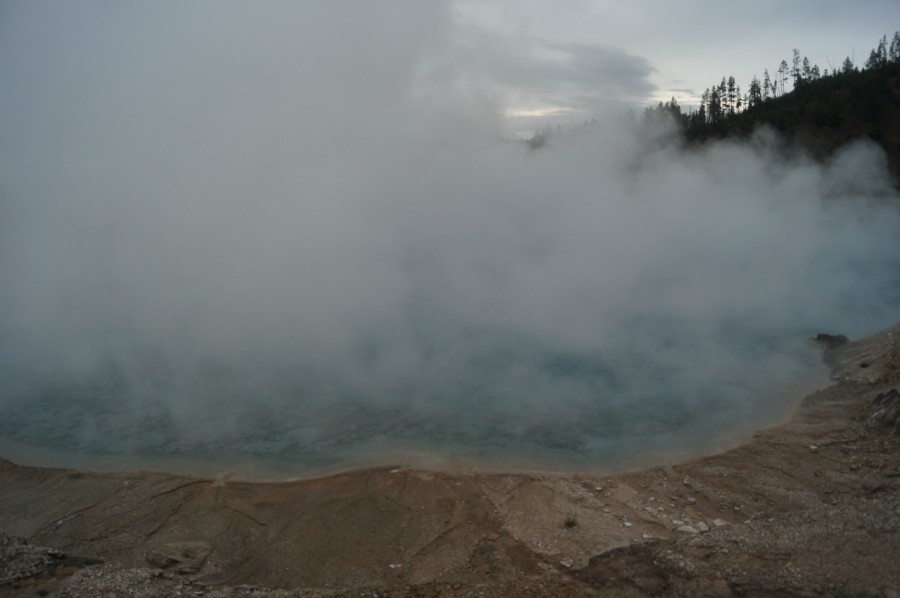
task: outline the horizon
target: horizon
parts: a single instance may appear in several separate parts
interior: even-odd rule
[[[697,106],[703,90],[732,75],[745,93],[754,74],[762,81],[765,68],[773,77],[782,58],[790,63],[794,47],[822,69],[835,70],[848,55],[859,68],[883,35],[891,36],[896,28],[896,7],[889,1],[871,1],[853,5],[837,2],[762,2],[750,6],[694,1],[668,5],[646,2],[624,4],[620,2],[573,0],[549,5],[539,1],[485,3],[469,0],[457,4],[461,21],[475,31],[479,50],[490,56],[484,61],[524,74],[508,84],[509,112],[555,112],[554,116],[534,115],[542,124],[571,124],[602,116],[603,106],[625,103],[640,109],[675,98],[683,107]],[[524,56],[510,57],[513,48]],[[495,65],[492,72],[503,70]]]
[[[840,2],[796,1],[785,4],[768,0],[750,7],[693,0],[680,4],[634,3],[627,5],[607,0],[567,0],[550,4],[535,0],[527,2],[450,0],[431,4],[427,19],[417,23],[416,11],[397,3],[396,19],[410,18],[409,25],[431,31],[439,43],[419,58],[421,69],[456,71],[459,84],[477,93],[470,101],[490,100],[505,117],[504,132],[536,131],[547,125],[573,125],[632,107],[639,110],[674,98],[685,108],[698,106],[703,90],[732,75],[745,93],[754,75],[762,81],[765,68],[773,77],[781,60],[790,61],[794,47],[823,71],[833,72],[847,56],[860,68],[881,37],[894,34],[895,7],[889,0],[870,0],[850,6]],[[106,6],[85,0],[61,6],[9,3],[4,7],[5,17],[0,24],[7,58],[2,67],[10,75],[31,63],[37,64],[51,56],[54,44],[37,45],[22,54],[30,40],[55,38],[76,52],[89,49],[80,33],[112,27],[138,27],[139,37],[159,26],[177,33],[178,25],[155,22],[156,15],[171,11],[174,5],[138,9],[147,23],[127,25],[127,9],[108,11]],[[237,8],[223,3],[217,10],[203,11],[201,6],[179,8],[176,13],[202,30]],[[289,7],[274,3],[256,12],[275,14]],[[302,10],[316,12],[315,3]]]

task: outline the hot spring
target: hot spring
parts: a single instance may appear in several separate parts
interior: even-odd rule
[[[323,2],[249,8],[237,3],[212,15],[180,5],[114,10],[82,4],[67,19],[24,3],[2,22],[0,142],[0,455],[28,463],[218,471],[243,462],[290,476],[363,464],[470,464],[487,467],[615,468],[655,456],[713,450],[787,417],[808,385],[826,376],[810,337],[822,331],[860,337],[900,320],[900,221],[897,198],[882,151],[870,141],[852,144],[817,162],[764,128],[746,139],[685,149],[670,122],[639,123],[623,116],[626,99],[611,99],[595,120],[562,128],[537,149],[504,136],[508,99],[467,54],[442,3],[360,4],[350,12]],[[602,47],[591,55],[642,68],[635,90],[647,95],[645,61]]]

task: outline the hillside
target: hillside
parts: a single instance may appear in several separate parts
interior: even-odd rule
[[[776,129],[789,141],[809,151],[812,156],[821,159],[827,158],[839,147],[854,140],[869,139],[879,144],[885,151],[895,183],[900,180],[900,37],[896,33],[889,47],[885,37],[872,52],[865,68],[857,69],[848,59],[841,70],[820,77],[817,66],[810,68],[804,58],[804,69],[799,67],[799,55],[795,50],[795,68],[788,71],[786,62],[782,62],[781,81],[770,82],[768,70],[763,84],[756,77],[750,84],[748,93],[743,95],[732,77],[705,91],[699,108],[683,112],[675,99],[644,111],[644,122],[669,114],[679,120],[688,143],[695,144],[711,140],[748,136],[760,126],[767,125]],[[793,88],[785,91],[785,82],[793,79]]]
[[[868,138],[880,144],[886,153],[895,179],[900,175],[900,63],[896,62],[874,70],[853,71],[805,83],[789,94],[771,100],[744,112],[725,122],[721,128],[705,133],[705,137],[721,137],[747,134],[762,124],[770,125],[820,158],[826,157],[839,147],[853,140]]]

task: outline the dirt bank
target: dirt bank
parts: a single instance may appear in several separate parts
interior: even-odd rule
[[[870,338],[829,350],[835,384],[806,397],[791,422],[756,434],[750,443],[719,455],[618,475],[452,473],[382,468],[287,483],[247,483],[150,473],[97,474],[68,470],[26,467],[0,460],[0,598],[8,596],[514,596],[900,596],[900,438],[896,421],[900,411],[900,376],[900,325]]]

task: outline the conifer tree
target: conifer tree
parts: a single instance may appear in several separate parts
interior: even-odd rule
[[[879,55],[876,49],[871,50],[868,58],[865,64],[865,69],[877,69],[880,65],[880,60]]]
[[[841,73],[849,73],[854,70],[854,66],[852,61],[848,55],[844,60],[841,67]]]
[[[760,104],[763,100],[763,96],[760,83],[758,77],[754,75],[749,87],[747,102],[747,108],[752,108]]]
[[[782,60],[779,66],[778,72],[780,73],[780,81],[781,95],[784,95],[785,91],[785,86],[788,76],[789,72],[789,68],[786,60]]]
[[[730,114],[734,114],[736,105],[736,96],[737,96],[735,79],[734,76],[729,76],[727,84],[727,94],[729,109]]]
[[[801,80],[800,58],[800,54],[798,49],[793,49],[793,53],[791,75],[793,79],[794,86],[796,86]]]

